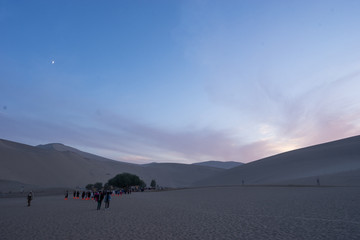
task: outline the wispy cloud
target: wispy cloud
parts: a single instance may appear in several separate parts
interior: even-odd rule
[[[272,97],[273,92],[266,90],[269,94],[269,99],[272,99],[279,108],[277,121],[269,122],[276,130],[278,139],[287,139],[291,140],[296,139],[297,143],[297,147],[307,146],[360,134],[360,105],[357,100],[357,96],[353,93],[355,88],[359,87],[360,75],[356,70],[339,78],[328,79],[322,84],[314,87],[298,95],[294,96],[286,95],[286,90],[282,92],[285,96]],[[282,89],[279,85],[276,89]]]
[[[65,42],[46,41],[59,35],[39,30],[40,41],[22,42],[31,26],[38,26],[38,19],[21,20],[22,15],[5,29],[8,34],[1,39],[8,49],[0,61],[5,66],[1,70],[4,81],[0,89],[0,107],[6,105],[7,109],[0,110],[0,137],[33,145],[51,142],[61,142],[94,153],[118,160],[139,162],[154,161],[192,162],[206,160],[228,160],[248,162],[277,153],[314,144],[360,134],[360,101],[358,92],[360,88],[359,51],[360,33],[354,30],[352,23],[358,22],[359,15],[354,4],[327,3],[327,10],[322,4],[315,4],[310,8],[301,4],[288,3],[277,6],[270,3],[260,5],[250,1],[200,1],[177,2],[172,8],[150,6],[154,10],[159,11],[158,18],[147,18],[154,13],[147,10],[137,20],[135,33],[133,27],[125,23],[139,10],[130,6],[128,14],[120,15],[115,12],[99,12],[122,26],[122,31],[105,27],[107,21],[98,23],[98,31],[104,30],[103,35],[95,36],[85,21],[75,21],[91,16],[70,15],[57,23],[61,33],[68,37]],[[49,64],[49,51],[58,45],[56,65]],[[149,33],[150,41],[142,39],[139,49],[138,39],[144,33]],[[85,29],[79,37],[71,37],[79,27]],[[42,21],[48,28],[52,29],[53,21]],[[81,39],[92,39],[83,46]],[[30,12],[24,6],[20,12]],[[328,9],[338,9],[337,15]],[[159,31],[152,36],[153,30]],[[74,27],[74,21],[80,24]],[[11,7],[18,10],[18,5]]]
[[[163,162],[180,161],[189,163],[204,160],[224,160],[241,161],[254,160],[263,156],[267,151],[267,141],[261,141],[254,143],[247,143],[239,144],[238,140],[234,137],[231,131],[221,131],[210,129],[197,129],[178,131],[167,130],[151,126],[118,116],[111,114],[102,114],[101,118],[95,118],[98,122],[98,127],[94,127],[88,128],[67,123],[63,125],[43,121],[34,119],[27,119],[17,120],[1,116],[0,119],[1,126],[8,126],[5,128],[0,128],[3,137],[12,140],[35,145],[53,142],[61,142],[65,144],[77,147],[84,150],[118,160],[140,162],[163,161]]]
[[[78,123],[59,119],[58,121],[46,120],[25,115],[15,117],[3,110],[0,116],[0,131],[3,138],[36,145],[51,142],[61,142],[97,154],[117,160],[139,162],[163,161],[164,162],[179,161],[188,163],[205,160],[239,161],[247,162],[259,159],[276,153],[355,135],[360,133],[360,106],[355,100],[355,90],[359,80],[359,73],[355,71],[342,77],[331,79],[323,84],[314,87],[297,95],[290,95],[280,86],[270,86],[263,82],[259,82],[266,101],[263,106],[253,110],[247,109],[246,113],[253,122],[254,128],[253,132],[254,138],[249,142],[243,129],[228,128],[218,129],[209,127],[195,128],[166,129],[162,126],[154,126],[145,121],[130,119],[113,112],[102,109],[89,116],[87,122]],[[236,109],[237,99],[228,98],[222,104],[231,103],[234,110],[244,112],[243,108]],[[262,111],[262,109],[271,106],[269,111]]]
[[[118,134],[128,138],[128,141],[135,146],[144,146],[151,147],[159,151],[170,152],[178,156],[181,156],[189,161],[216,159],[217,160],[234,160],[241,161],[241,154],[243,146],[239,144],[235,137],[230,130],[226,131],[222,131],[211,129],[186,129],[179,131],[164,129],[129,120],[119,116],[111,115],[113,116],[103,116],[99,121],[103,124],[116,130]],[[169,160],[171,160],[171,155],[169,155]],[[137,147],[140,151],[141,147]]]

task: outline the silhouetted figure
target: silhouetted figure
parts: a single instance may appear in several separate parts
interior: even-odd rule
[[[33,201],[33,195],[32,191],[28,193],[30,194],[27,195],[27,198],[28,208],[31,204],[32,199]]]
[[[108,209],[110,204],[111,196],[110,192],[108,191],[107,191],[104,199],[105,205],[105,209]]]
[[[76,194],[77,199],[79,199],[80,193],[81,192],[77,191]]]
[[[68,200],[68,191],[66,191],[65,196],[65,200]]]
[[[102,202],[104,198],[104,193],[100,191],[98,196],[97,201],[98,205],[97,206],[97,210],[100,210]]]
[[[85,191],[83,191],[82,194],[82,200],[84,200],[85,196]]]
[[[76,191],[74,189],[73,193],[73,197],[75,200],[76,196]]]
[[[320,181],[318,177],[316,180],[318,186],[320,186]]]
[[[99,198],[99,192],[95,192],[94,195],[94,200],[97,202]]]

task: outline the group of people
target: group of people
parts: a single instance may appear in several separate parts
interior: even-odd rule
[[[94,192],[92,191],[83,191],[81,194],[81,199],[83,200],[87,200],[94,199]],[[76,199],[80,199],[80,191],[74,191],[73,194],[73,198]],[[66,193],[65,198],[67,200],[68,193]]]
[[[101,209],[102,202],[106,203],[105,204],[105,209],[109,209],[110,205],[111,196],[117,195],[115,196],[121,196],[123,193],[128,194],[130,193],[128,191],[120,190],[116,190],[112,191],[108,190],[104,190],[102,191],[82,191],[82,193],[79,191],[73,191],[73,199],[80,199],[80,195],[82,200],[93,200],[98,203],[97,204],[97,210]],[[65,196],[65,200],[68,200],[69,195],[68,191],[66,191]]]
[[[94,199],[97,203],[97,210],[100,210],[102,202],[104,201],[105,205],[105,209],[108,209],[110,205],[111,195],[112,192],[110,191],[98,191],[100,192],[95,192],[94,197]]]
[[[97,210],[100,210],[103,200],[105,204],[105,209],[108,209],[110,205],[111,196],[120,196],[124,193],[125,194],[131,194],[131,190],[116,190],[112,191],[108,190],[105,190],[101,191],[84,191],[80,194],[80,191],[73,191],[73,199],[80,199],[80,195],[82,200],[95,200],[97,203]],[[31,202],[34,198],[34,192],[30,191],[27,196],[27,206],[29,207],[31,206]],[[65,200],[68,200],[69,196],[69,192],[67,191],[66,190],[65,196]]]

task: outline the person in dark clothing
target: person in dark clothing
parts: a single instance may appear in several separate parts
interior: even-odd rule
[[[97,210],[100,210],[102,202],[104,198],[104,193],[101,191],[100,190],[97,202],[98,203],[97,208]]]
[[[30,194],[27,195],[27,198],[28,208],[31,204],[32,199],[33,201],[33,195],[32,191],[28,193]]]
[[[76,193],[77,199],[79,199],[80,192],[78,190]]]
[[[96,192],[94,194],[94,200],[97,202],[99,198],[99,194],[100,193]]]
[[[83,191],[82,194],[82,200],[84,200],[85,196],[85,191]]]
[[[76,195],[76,191],[74,191],[73,193],[73,197],[75,200]]]
[[[65,196],[65,200],[68,200],[68,191],[66,191]]]
[[[107,191],[104,199],[105,205],[105,209],[108,209],[109,207],[110,202],[111,198],[111,195],[109,191]]]

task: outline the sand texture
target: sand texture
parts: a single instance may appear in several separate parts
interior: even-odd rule
[[[109,210],[96,210],[95,202],[70,199],[66,202],[62,196],[53,196],[35,197],[31,207],[26,207],[25,198],[4,198],[0,199],[1,216],[0,221],[1,240],[16,239],[169,239],[252,239],[256,240],[267,239],[342,239],[346,240],[360,239],[360,188],[351,187],[220,187],[216,188],[187,189],[172,191],[135,193],[113,198]]]

